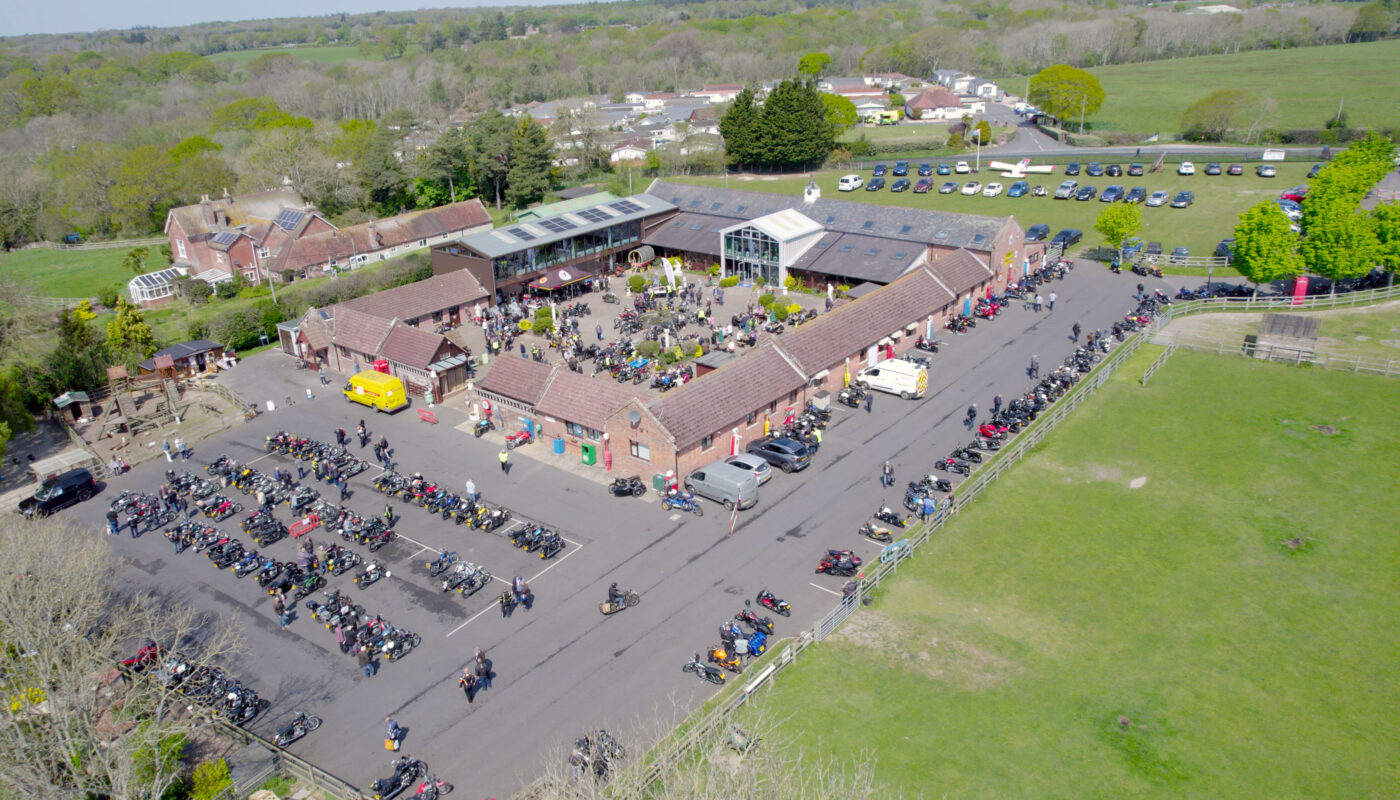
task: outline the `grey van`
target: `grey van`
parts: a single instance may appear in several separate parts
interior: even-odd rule
[[[757,480],[753,472],[722,461],[715,461],[690,473],[686,476],[683,484],[686,491],[715,502],[722,503],[726,509],[732,509],[737,501],[741,509],[752,508],[758,501],[758,487]]]

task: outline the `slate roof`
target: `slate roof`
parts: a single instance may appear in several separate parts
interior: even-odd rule
[[[895,282],[871,292],[857,301],[840,306],[810,322],[783,334],[779,344],[800,366],[806,377],[831,368],[853,353],[869,346],[912,323],[918,323],[956,299],[954,294],[941,284],[927,268],[919,268]],[[751,398],[771,397],[777,395],[754,392],[746,395]],[[678,391],[677,397],[687,392],[687,387]]]
[[[402,323],[397,323],[390,330],[377,354],[384,358],[400,364],[425,370],[436,360],[436,356],[446,338],[440,334],[436,334]]]
[[[887,238],[832,233],[828,233],[796,261],[790,268],[846,277],[856,281],[867,281],[883,284],[889,283],[903,274],[924,255],[926,248],[923,244]]]
[[[289,189],[278,189],[224,198],[212,199],[209,204],[210,217],[206,215],[204,206],[200,203],[171,209],[170,214],[179,224],[186,236],[192,239],[199,235],[223,229],[213,223],[211,218],[213,209],[222,209],[228,214],[228,227],[233,228],[251,224],[256,220],[273,220],[284,208],[304,208],[305,202],[299,193]]]
[[[549,365],[507,355],[504,355],[493,360],[485,377],[477,383],[477,391],[490,393],[511,399],[533,407],[538,403],[550,378],[552,369]]]
[[[635,392],[609,379],[594,379],[574,372],[557,364],[539,400],[535,405],[537,413],[551,416],[602,431],[608,418],[637,396]]]
[[[304,317],[299,330],[306,340],[313,353],[323,350],[328,349],[332,342],[332,332],[333,322],[325,310],[310,309]]]
[[[393,319],[387,319],[344,307],[336,309],[332,325],[332,338],[334,343],[356,353],[372,355],[377,353],[394,323]]]
[[[141,362],[140,368],[153,371],[155,359],[164,356],[168,356],[177,361],[202,353],[223,349],[224,345],[207,339],[199,339],[176,344],[157,351],[151,359]]]
[[[469,304],[486,297],[487,293],[475,277],[464,269],[447,273],[343,302],[338,307],[351,309],[387,319],[411,320],[426,317],[454,306]]]
[[[648,245],[705,254],[718,257],[721,249],[721,238],[719,231],[734,224],[734,218],[719,217],[691,212],[684,212],[669,219],[647,232],[642,241]]]
[[[867,236],[887,237],[951,248],[962,248],[990,252],[997,237],[1012,218],[951,213],[917,208],[899,208],[854,201],[820,198],[809,204],[799,195],[785,195],[726,188],[689,185],[656,180],[647,188],[647,194],[674,205],[682,211],[729,218],[736,221],[753,219],[786,208],[796,209],[829,231]]]
[[[431,245],[441,240],[441,235],[490,225],[490,216],[479,198],[408,213],[344,228],[297,238],[281,249],[271,261],[270,269],[275,272],[287,269],[295,269],[348,259],[354,256],[427,239]],[[309,224],[309,217],[300,224]]]
[[[731,363],[695,379],[685,386],[652,402],[648,407],[664,428],[671,433],[677,449],[684,449],[699,442],[719,426],[745,419],[749,413],[766,406],[772,400],[802,387],[807,378],[774,343],[771,338],[763,338],[751,352]]]

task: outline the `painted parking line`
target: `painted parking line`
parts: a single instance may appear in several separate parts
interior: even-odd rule
[[[553,568],[581,549],[582,545],[575,543],[576,547],[527,580],[527,583],[533,582]],[[493,609],[496,605],[489,605],[446,634],[444,638],[450,637],[461,630],[487,612]],[[493,578],[509,585],[513,582],[493,574]]]
[[[840,592],[832,590],[828,588],[809,582],[809,586],[810,585],[823,591],[834,595],[839,597],[842,596]]]

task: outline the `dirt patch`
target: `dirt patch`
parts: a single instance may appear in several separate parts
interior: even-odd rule
[[[1148,478],[1145,476],[1140,476],[1133,479],[1129,482],[1129,487],[1132,489],[1139,489],[1146,485]]]
[[[855,645],[872,654],[878,654],[891,664],[964,689],[989,689],[1003,684],[1022,670],[1014,662],[967,641],[936,631],[923,631],[876,611],[867,611],[852,616],[829,638]]]
[[[1309,429],[1330,436],[1339,435],[1342,431],[1330,425],[1312,425]]]

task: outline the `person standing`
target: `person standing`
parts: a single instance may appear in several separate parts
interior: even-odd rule
[[[326,375],[326,371],[324,365],[318,367],[318,377],[321,385],[324,386],[328,384],[328,380]]]
[[[1029,377],[1033,379],[1038,379],[1040,374],[1040,367],[1038,355],[1033,355],[1028,369]]]
[[[177,437],[174,441],[175,447],[182,460],[188,460],[190,453],[184,441],[181,437]]]
[[[115,536],[120,534],[120,527],[119,514],[115,509],[111,509],[107,513],[106,517],[107,519],[109,535]]]
[[[366,678],[373,677],[376,671],[367,646],[362,646],[358,649],[356,659]]]
[[[490,688],[491,680],[493,676],[491,660],[486,657],[483,650],[477,649],[475,652],[474,673],[480,689],[484,690]]]
[[[531,611],[534,599],[532,591],[522,576],[516,575],[513,581],[512,586],[515,601],[524,605],[526,611]]]
[[[465,695],[467,704],[472,706],[478,687],[477,679],[470,667],[464,667],[458,682]]]
[[[465,484],[465,489],[468,501],[474,504],[480,499],[476,489],[476,485],[473,480],[468,479]]]
[[[369,434],[366,427],[365,421],[361,419],[358,424],[356,431],[360,448],[365,447],[369,438]]]
[[[285,628],[289,622],[287,610],[283,599],[280,595],[274,598],[274,602],[273,609],[278,618],[278,622],[279,628]]]
[[[394,751],[398,751],[400,747],[400,741],[403,735],[403,730],[399,724],[391,717],[385,717],[386,733],[386,748]]]
[[[1079,321],[1076,321],[1072,326],[1072,332],[1071,341],[1077,342],[1082,329]]]
[[[337,480],[337,486],[339,490],[341,503],[344,503],[349,494],[348,489],[348,481],[344,475],[340,475]]]
[[[595,331],[598,341],[602,342],[604,339],[603,331],[600,324],[595,325]]]
[[[1003,403],[1003,397],[999,394],[995,394],[993,402],[993,416],[996,416],[999,412]]]
[[[1048,310],[1053,311],[1057,296],[1056,292],[1051,291],[1049,295],[1048,302]]]
[[[894,484],[894,469],[892,463],[887,459],[882,466],[881,482],[884,487],[888,488]]]
[[[136,513],[132,512],[129,516],[128,522],[130,530],[130,534],[133,539],[139,537],[140,518]]]
[[[165,441],[163,444],[163,452],[166,459],[168,463],[173,461],[172,453],[171,448],[169,441]]]
[[[972,403],[967,410],[967,424],[970,429],[976,418],[978,413],[976,404]]]
[[[502,449],[499,454],[498,458],[501,466],[502,472],[508,474],[509,472],[509,449]]]
[[[333,635],[342,652],[344,652],[346,648],[346,642],[344,629],[340,623],[337,623],[333,628]]]
[[[1042,310],[1042,297],[1038,292],[1034,298],[1034,309],[1037,313]]]
[[[931,497],[923,497],[920,502],[920,512],[921,520],[926,523],[931,516],[936,512],[937,504],[935,500]]]

